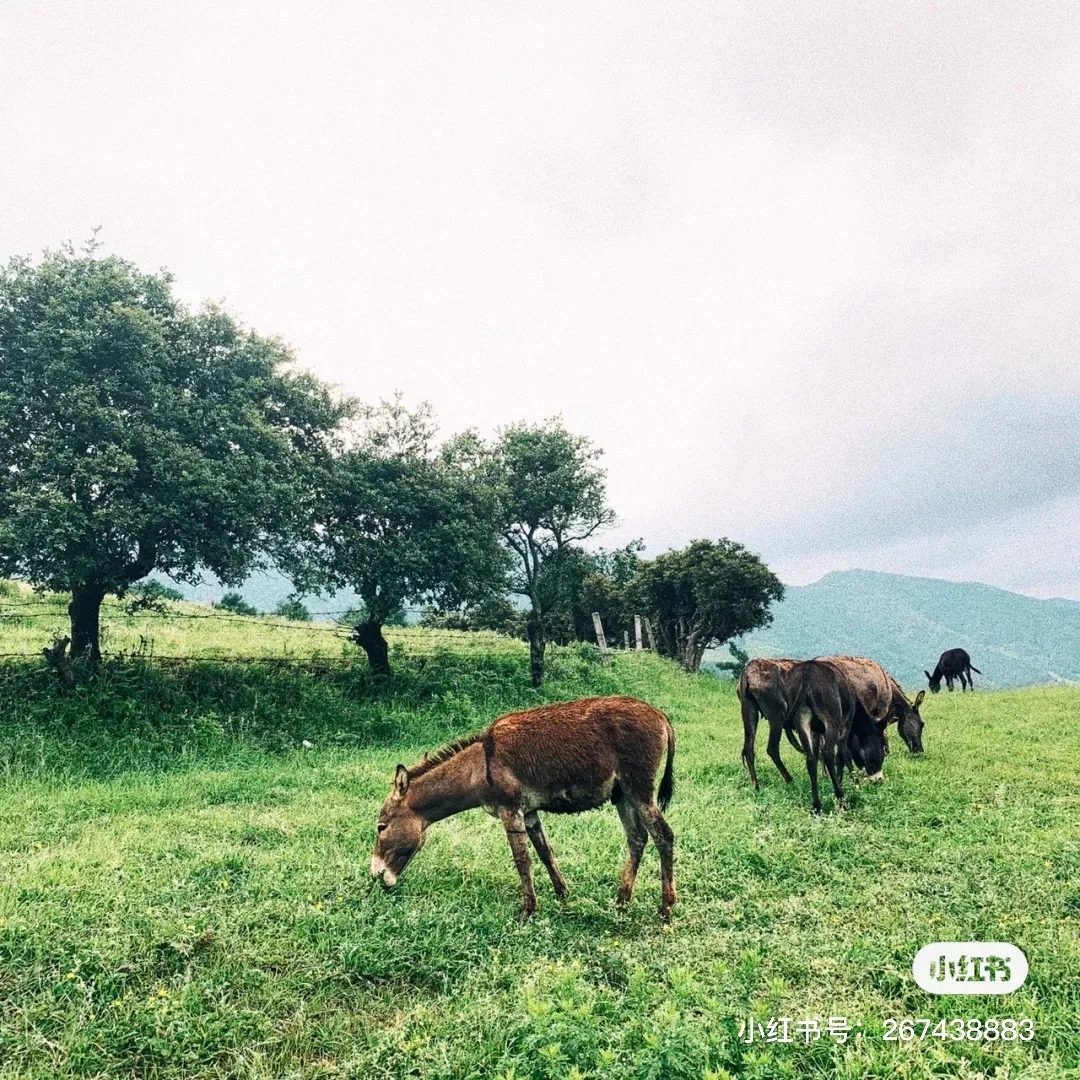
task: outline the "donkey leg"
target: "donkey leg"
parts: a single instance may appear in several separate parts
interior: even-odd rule
[[[824,763],[832,784],[838,810],[844,810],[844,794],[842,784],[843,775],[842,764],[835,735],[827,732],[824,739],[823,756]]]
[[[821,805],[818,787],[818,757],[821,752],[821,738],[819,733],[813,729],[813,714],[809,708],[803,708],[796,719],[796,727],[806,759],[807,770],[811,784],[812,810],[813,814],[820,814]]]
[[[539,857],[544,864],[547,870],[557,897],[561,899],[565,897],[568,892],[568,886],[559,869],[553,852],[541,822],[535,811],[525,815],[524,822],[527,833]]]
[[[673,832],[661,813],[658,806],[654,802],[640,808],[641,817],[646,829],[659,850],[660,856],[662,895],[660,910],[661,918],[666,919],[670,917],[671,909],[676,901],[673,860],[674,854],[674,836]]]
[[[768,755],[775,764],[785,783],[791,784],[792,778],[781,758],[779,751],[783,729],[782,722],[778,723],[770,722],[770,728],[767,749]]]
[[[521,809],[500,811],[500,818],[503,824],[521,882],[522,898],[521,919],[526,921],[536,909],[536,900],[526,834],[524,814]]]
[[[756,705],[751,701],[744,699],[741,703],[741,710],[744,729],[744,741],[742,757],[747,766],[752,785],[755,790],[759,788],[759,783],[756,775],[755,762],[755,747],[756,733],[759,715]]]
[[[642,855],[648,840],[648,831],[640,815],[634,805],[624,796],[616,804],[619,815],[625,831],[629,850],[629,857],[623,872],[617,897],[617,904],[622,905],[628,904],[632,896]]]
[[[818,764],[814,749],[811,745],[806,757],[807,768],[811,786],[812,804],[812,812],[819,815],[821,811],[821,805],[818,787]]]

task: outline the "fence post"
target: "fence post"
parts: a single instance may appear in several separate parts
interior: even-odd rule
[[[650,619],[647,616],[644,620],[644,626],[647,634],[649,650],[656,651],[655,637]]]
[[[592,618],[596,635],[598,647],[601,654],[602,660],[606,665],[610,661],[606,639],[604,633],[600,614],[594,611]]]
[[[634,618],[635,644],[635,650],[640,652],[643,648],[642,633],[642,620],[640,615],[635,615]]]
[[[623,642],[624,650],[629,650],[629,633],[627,630],[623,630]]]

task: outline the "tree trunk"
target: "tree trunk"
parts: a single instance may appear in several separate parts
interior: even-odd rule
[[[655,625],[648,618],[647,621],[653,630],[657,631],[651,642],[652,647],[658,655],[678,660],[679,653],[675,640],[675,636],[672,623],[664,619],[661,615],[657,614]]]
[[[530,669],[532,686],[537,688],[542,685],[544,672],[546,640],[541,619],[530,616],[527,623],[530,651]]]
[[[703,658],[704,646],[696,643],[691,639],[686,645],[682,660],[682,664],[685,670],[691,673],[696,673],[700,671],[700,666]]]
[[[352,640],[365,651],[372,671],[378,674],[390,675],[389,654],[388,644],[382,633],[382,624],[378,621],[369,621],[356,625],[353,629]]]
[[[707,639],[700,636],[703,632],[699,627],[689,628],[682,626],[683,634],[679,643],[680,662],[686,672],[695,673],[699,671]]]
[[[93,664],[101,660],[100,646],[100,610],[105,594],[105,587],[94,584],[80,583],[72,586],[72,598],[69,608],[71,646],[70,653],[72,659],[89,659]]]
[[[60,684],[60,694],[75,688],[76,683],[75,670],[70,658],[66,653],[67,648],[70,643],[70,637],[64,637],[56,640],[51,648],[43,648],[42,652],[47,661],[53,666],[57,673]]]

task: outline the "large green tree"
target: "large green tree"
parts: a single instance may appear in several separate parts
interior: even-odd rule
[[[770,604],[783,599],[783,585],[772,571],[743,545],[725,538],[715,542],[698,539],[682,550],[668,552],[652,560],[642,562],[631,588],[642,610],[651,616],[659,638],[657,645],[664,654],[678,659],[686,670],[698,672],[704,651],[771,622]]]
[[[70,592],[72,655],[99,658],[100,608],[106,594],[122,594],[154,569],[191,582],[205,567],[229,585],[238,583],[300,527],[312,504],[316,476],[327,459],[334,432],[345,408],[312,376],[290,371],[291,354],[280,341],[250,332],[217,307],[191,313],[174,297],[169,273],[147,274],[122,258],[97,258],[92,246],[80,254],[68,247],[35,261],[16,257],[0,269],[0,574],[21,577],[43,588]]]
[[[510,577],[510,589],[525,598],[529,604],[526,626],[530,647],[531,684],[539,687],[543,679],[549,618],[567,596],[567,583],[579,544],[614,521],[614,512],[606,503],[606,473],[597,463],[601,453],[586,437],[570,433],[558,417],[538,425],[518,424],[502,429],[490,453],[492,484],[498,494],[504,541],[513,556],[513,570]]]
[[[435,423],[427,405],[411,412],[398,399],[362,410],[362,420],[350,449],[335,460],[310,545],[310,556],[301,551],[298,580],[321,590],[351,587],[363,600],[363,618],[354,626],[353,640],[364,649],[374,672],[389,673],[389,651],[382,629],[404,605],[426,603],[443,609],[482,601],[505,588],[506,556],[500,544],[495,492],[483,472],[483,460],[471,436],[457,437],[441,448],[435,447]]]

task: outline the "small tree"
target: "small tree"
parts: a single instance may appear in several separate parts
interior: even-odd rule
[[[596,463],[601,454],[586,437],[572,435],[557,418],[540,425],[518,424],[502,429],[491,453],[492,477],[499,498],[503,538],[515,561],[509,587],[529,601],[526,629],[530,646],[530,671],[533,687],[542,685],[546,644],[547,621],[565,594],[570,563],[580,543],[614,521],[614,513],[606,504],[606,474]]]
[[[740,679],[744,670],[750,659],[748,653],[737,645],[734,641],[729,641],[728,646],[728,651],[732,658],[730,661],[721,661],[714,664],[716,670],[726,672],[736,681]]]
[[[525,613],[517,608],[507,597],[497,595],[483,601],[448,610],[428,608],[422,614],[418,625],[426,628],[471,631],[483,630],[492,631],[514,638],[526,639],[525,624]]]
[[[254,606],[245,601],[242,595],[238,592],[226,592],[214,606],[224,611],[234,614],[248,616],[258,616],[259,612]]]
[[[658,647],[666,655],[677,658],[687,671],[698,672],[704,650],[771,623],[770,604],[783,598],[783,585],[762,561],[740,544],[724,538],[716,542],[700,540],[679,551],[673,551],[642,563],[632,588],[643,610],[650,614],[659,637]]]
[[[366,652],[373,671],[389,674],[389,647],[381,631],[408,602],[455,606],[484,598],[502,587],[507,562],[499,542],[494,496],[464,444],[454,439],[441,452],[433,448],[435,425],[428,405],[410,413],[398,399],[364,410],[355,445],[334,462],[317,528],[311,540],[311,558],[301,554],[299,576],[321,589],[351,587],[363,601],[363,619],[354,625],[353,640]],[[303,563],[310,563],[314,571],[304,571]]]
[[[276,616],[288,619],[293,621],[308,622],[312,621],[312,617],[308,608],[295,596],[290,596],[276,605],[274,612]]]
[[[637,539],[619,550],[581,553],[580,568],[584,572],[579,581],[574,581],[569,599],[574,635],[580,641],[595,641],[595,631],[592,618],[594,612],[600,615],[606,636],[619,642],[624,634],[633,635],[633,601],[629,588],[639,566],[639,553],[643,548],[643,542]]]
[[[129,591],[129,601],[126,607],[128,614],[134,615],[141,612],[167,613],[166,602],[176,602],[183,601],[184,597],[180,591],[170,586],[166,586],[157,580],[152,579],[133,585]]]
[[[47,253],[38,264],[19,257],[0,269],[0,575],[19,576],[46,590],[70,591],[71,655],[100,658],[100,608],[106,593],[121,595],[156,568],[180,580],[195,581],[204,567],[228,584],[240,583],[267,551],[286,541],[310,512],[312,481],[343,411],[315,379],[286,370],[291,358],[283,343],[247,332],[221,310],[210,307],[193,316],[173,296],[169,274],[146,274],[119,258],[96,258],[92,243],[81,257],[70,248]]]
[[[344,611],[335,621],[343,626],[352,627],[368,621],[367,608],[362,604]],[[394,611],[385,619],[384,626],[393,627],[403,627],[409,624],[408,614],[403,606]]]

